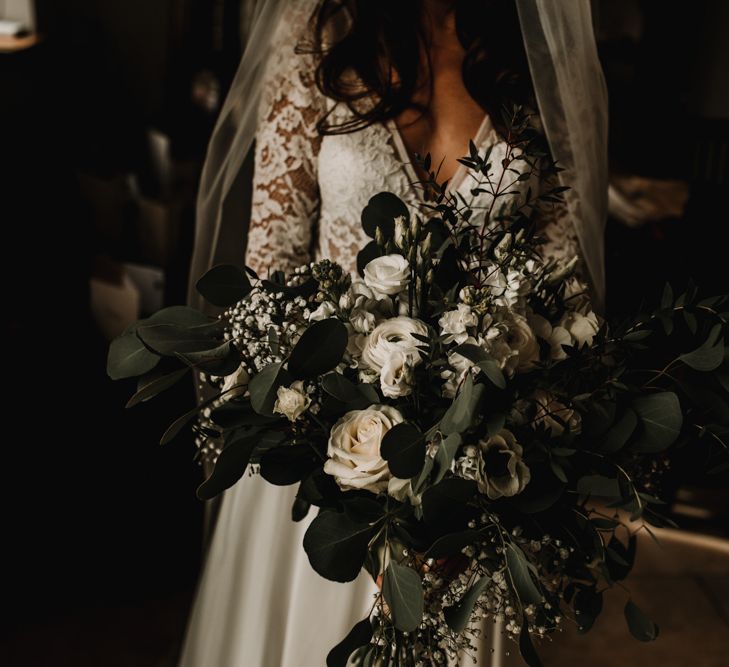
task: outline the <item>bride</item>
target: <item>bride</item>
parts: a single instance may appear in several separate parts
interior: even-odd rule
[[[539,221],[547,254],[556,257],[580,255],[598,305],[603,293],[602,238],[606,194],[605,167],[605,93],[592,38],[588,0],[567,0],[547,9],[537,0],[269,0],[258,4],[254,31],[210,145],[199,196],[193,281],[226,254],[234,220],[226,219],[227,204],[243,189],[242,161],[255,135],[254,170],[245,263],[263,277],[270,268],[288,270],[314,259],[328,257],[356,272],[356,254],[367,242],[358,219],[370,196],[388,189],[416,210],[425,205],[413,156],[430,153],[450,191],[461,195],[478,208],[489,194],[471,195],[470,177],[456,159],[468,153],[469,139],[482,151],[491,146],[494,165],[505,146],[501,107],[515,103],[536,109],[553,153],[572,188],[567,204],[542,213]],[[326,655],[371,608],[377,586],[363,570],[355,581],[343,585],[323,579],[311,568],[301,542],[315,510],[296,524],[290,518],[296,487],[277,488],[249,473],[224,494],[183,648],[181,667],[313,667],[326,664]],[[478,656],[481,665],[490,662],[490,628],[486,628]],[[472,664],[471,656],[462,656],[461,664]]]

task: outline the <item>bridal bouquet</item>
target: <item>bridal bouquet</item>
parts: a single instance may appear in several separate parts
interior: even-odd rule
[[[509,149],[502,163],[507,178],[494,183],[489,152],[462,158],[474,178],[474,190],[491,194],[491,207],[478,211],[440,185],[427,157],[421,161],[431,205],[425,215],[414,215],[393,193],[376,194],[362,213],[362,225],[372,241],[360,252],[356,277],[327,259],[263,278],[236,266],[216,266],[198,281],[198,289],[207,300],[226,309],[216,320],[184,307],[168,308],[138,323],[111,345],[108,370],[112,378],[140,377],[132,404],[152,398],[192,370],[215,393],[169,427],[162,440],[168,442],[194,418],[200,455],[216,461],[213,472],[197,491],[203,500],[219,494],[252,469],[275,485],[299,484],[291,516],[296,522],[317,508],[303,542],[313,569],[328,579],[347,583],[365,568],[381,587],[371,610],[329,654],[328,664],[446,664],[460,652],[472,652],[484,619],[499,617],[529,665],[540,664],[534,643],[571,621],[587,632],[601,611],[603,592],[627,578],[636,553],[636,532],[673,524],[661,514],[661,476],[675,447],[696,447],[717,460],[728,431],[729,370],[723,297],[698,302],[694,287],[676,298],[668,287],[659,306],[611,327],[593,311],[576,259],[543,260],[537,221],[541,210],[560,201],[564,187],[512,198],[509,180],[557,172],[519,111],[510,117]],[[626,593],[625,615],[630,632],[642,642],[656,639],[658,630]]]

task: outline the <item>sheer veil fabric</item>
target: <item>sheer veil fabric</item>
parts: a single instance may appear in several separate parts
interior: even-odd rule
[[[596,309],[603,309],[605,292],[604,263],[604,229],[607,212],[607,91],[595,44],[589,0],[516,0],[524,42],[534,84],[541,120],[554,157],[562,168],[560,179],[571,187],[566,197],[590,276]],[[209,307],[196,292],[195,285],[200,276],[216,264],[242,261],[247,233],[247,214],[233,204],[245,199],[243,193],[247,186],[244,165],[258,128],[262,85],[269,62],[281,54],[277,46],[291,40],[291,31],[302,31],[321,0],[256,0],[249,39],[209,143],[197,198],[195,235],[187,302],[192,306],[210,311]]]

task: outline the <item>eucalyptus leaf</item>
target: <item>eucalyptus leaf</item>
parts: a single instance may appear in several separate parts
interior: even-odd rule
[[[459,553],[461,549],[476,542],[481,534],[475,530],[470,529],[454,533],[450,533],[439,538],[430,546],[425,554],[426,558],[440,558]]]
[[[250,380],[249,387],[251,405],[257,413],[266,416],[273,416],[273,408],[277,398],[278,387],[290,385],[293,380],[289,374],[283,367],[283,362],[276,362],[265,367]]]
[[[243,299],[249,294],[252,288],[246,271],[240,267],[233,265],[218,265],[213,267],[202,276],[196,283],[196,289],[207,301],[214,305],[221,307],[231,306]]]
[[[363,209],[361,219],[363,229],[370,238],[375,238],[376,228],[380,229],[385,240],[391,239],[394,234],[394,221],[396,217],[402,216],[409,220],[409,211],[405,203],[395,194],[388,192],[381,192],[370,198],[367,206]]]
[[[148,324],[138,328],[137,334],[150,349],[161,355],[174,356],[179,353],[192,353],[212,350],[220,346],[221,341],[209,333],[206,329],[198,330],[194,328],[184,327],[172,324]]]
[[[640,418],[643,426],[643,433],[633,447],[637,451],[645,453],[655,453],[663,451],[675,442],[680,433],[683,421],[683,417],[679,400],[676,394],[672,392],[660,392],[638,397],[633,402],[633,407]]]
[[[393,475],[402,479],[410,478],[418,474],[422,468],[424,462],[426,445],[423,435],[417,427],[407,422],[394,425],[381,440],[381,455],[388,463],[388,467]]]
[[[213,320],[199,310],[186,306],[177,305],[164,308],[156,312],[144,321],[146,324],[170,324],[182,327],[202,327],[215,324],[220,325],[220,320]]]
[[[232,440],[224,447],[217,460],[210,476],[198,487],[197,496],[202,500],[210,500],[235,484],[243,475],[249,462],[251,454],[257,443],[257,436],[244,436]]]
[[[356,623],[343,640],[340,642],[328,653],[326,661],[327,667],[346,667],[350,657],[353,652],[361,647],[366,646],[371,641],[373,634],[371,622],[369,616],[368,617]]]
[[[684,363],[695,370],[705,372],[716,370],[723,363],[725,348],[723,340],[719,340],[719,336],[722,331],[722,324],[717,324],[712,329],[706,341],[699,347],[691,352],[680,355],[679,359]]]
[[[658,626],[646,616],[638,606],[629,598],[624,608],[624,614],[630,631],[633,636],[640,641],[647,642],[655,640],[658,636],[659,632]]]
[[[620,498],[621,496],[618,480],[614,478],[610,478],[600,475],[587,475],[580,478],[577,483],[576,489],[579,494],[584,495],[613,498]]]
[[[367,556],[368,543],[374,529],[370,525],[353,522],[346,514],[324,509],[313,519],[304,536],[303,545],[313,569],[326,579],[338,582],[351,582],[358,576]]]
[[[435,455],[435,462],[437,465],[437,472],[434,479],[434,483],[438,483],[444,476],[451,466],[458,448],[462,441],[460,434],[456,433],[452,433],[441,440]]]
[[[477,414],[477,410],[484,390],[484,385],[474,385],[471,375],[467,374],[459,392],[445,413],[440,423],[440,429],[444,435],[449,435],[452,433],[462,433],[470,428]]]
[[[393,623],[396,628],[404,632],[412,632],[418,628],[422,620],[424,605],[423,591],[421,579],[417,572],[411,568],[391,561],[386,568],[383,579],[382,590],[384,598],[390,609]]]
[[[141,385],[137,392],[130,398],[126,405],[127,409],[154,397],[165,390],[171,387],[189,372],[189,368],[183,368],[173,372],[151,378],[149,381]]]
[[[288,370],[295,379],[305,379],[314,378],[332,370],[340,363],[348,343],[348,333],[343,323],[335,318],[330,318],[313,323],[301,336],[291,352],[288,361]]]
[[[443,608],[443,612],[447,625],[454,631],[459,633],[466,629],[469,622],[476,603],[481,595],[486,589],[491,580],[489,576],[482,576],[471,586],[458,603],[452,606]]]
[[[160,360],[160,356],[150,351],[134,333],[128,333],[113,340],[110,346],[107,359],[107,374],[112,380],[116,380],[143,375],[156,367]]]
[[[522,621],[519,642],[520,653],[528,667],[542,667],[542,663],[533,644],[531,636],[529,632],[529,624],[526,615],[523,615]]]
[[[542,595],[531,577],[530,571],[527,560],[521,549],[516,545],[509,543],[506,547],[506,559],[509,572],[514,589],[523,605],[534,604],[538,604],[542,599]]]
[[[638,425],[638,417],[634,410],[628,408],[616,423],[607,432],[599,449],[603,452],[610,453],[614,453],[620,450],[626,444]]]

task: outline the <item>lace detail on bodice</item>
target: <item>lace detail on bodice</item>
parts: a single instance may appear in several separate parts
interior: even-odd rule
[[[414,186],[416,176],[394,122],[378,123],[348,134],[319,136],[315,122],[327,111],[335,121],[349,116],[350,111],[326,98],[319,92],[314,79],[314,55],[294,53],[292,44],[290,49],[281,49],[268,74],[262,100],[261,122],[256,142],[252,207],[245,263],[263,277],[271,269],[290,270],[303,263],[325,257],[340,263],[347,270],[355,272],[357,254],[370,240],[361,229],[360,216],[370,197],[382,191],[394,192],[414,210],[422,207],[421,191]],[[571,257],[578,253],[577,236],[564,204],[546,204],[539,214],[539,230],[548,242],[541,249],[546,258]],[[489,208],[492,198],[487,192],[471,196],[474,180],[461,169],[453,178],[449,190],[460,192],[475,209],[473,222]],[[482,150],[492,145],[492,165],[500,165],[507,148],[486,117],[475,143]],[[533,179],[514,183],[514,197],[525,197],[529,187],[533,193],[545,184],[535,183]],[[511,167],[526,166],[522,161]]]

